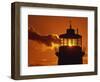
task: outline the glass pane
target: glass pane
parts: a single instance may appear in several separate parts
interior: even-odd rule
[[[73,46],[72,43],[72,39],[68,39],[68,46]]]
[[[67,46],[67,39],[64,40],[64,45]]]
[[[79,45],[80,46],[82,46],[82,42],[81,39],[82,38],[78,39]]]
[[[77,46],[77,39],[73,39],[73,46]]]
[[[63,39],[61,39],[61,46],[63,46]]]

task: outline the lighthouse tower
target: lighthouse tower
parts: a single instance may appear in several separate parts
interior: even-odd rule
[[[59,36],[61,40],[61,42],[58,53],[57,52],[58,60],[58,65],[62,65],[75,64],[82,64],[82,57],[84,53],[82,50],[82,37],[83,36],[79,35],[78,30],[78,28],[75,33],[75,30],[72,28],[71,23],[69,29],[67,29],[65,34],[62,34]]]

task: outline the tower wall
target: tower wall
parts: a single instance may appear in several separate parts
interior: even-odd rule
[[[74,64],[82,64],[82,48],[78,46],[71,46],[73,47],[66,46],[63,46],[59,47],[59,52],[57,53],[58,59],[58,65],[66,65],[71,64],[69,65]]]

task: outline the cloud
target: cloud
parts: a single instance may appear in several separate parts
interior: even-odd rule
[[[43,36],[37,33],[31,29],[29,29],[28,32],[28,39],[31,40],[37,41],[37,42],[45,44],[47,46],[52,46],[52,43],[56,44],[60,44],[60,40],[57,34],[52,34],[47,36]]]

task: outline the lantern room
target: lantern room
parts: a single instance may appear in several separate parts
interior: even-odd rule
[[[64,34],[62,34],[59,36],[61,40],[61,42],[60,46],[67,46],[71,47],[74,46],[78,46],[82,47],[82,36],[78,34],[78,29],[76,30],[76,34],[75,32],[74,28],[73,30],[70,24],[70,28],[66,30],[66,33]]]

